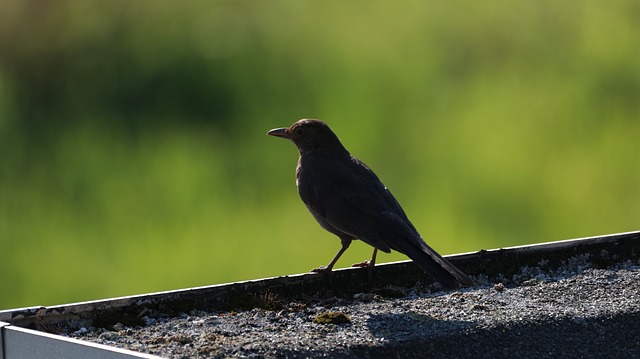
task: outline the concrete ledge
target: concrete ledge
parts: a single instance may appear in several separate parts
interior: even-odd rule
[[[165,356],[274,356],[297,357],[322,356],[415,357],[434,356],[479,357],[533,357],[545,355],[583,357],[608,355],[623,356],[640,352],[638,320],[640,316],[640,231],[619,234],[469,253],[447,257],[456,265],[475,278],[477,285],[457,292],[441,292],[421,270],[410,261],[380,265],[371,273],[365,269],[340,269],[330,278],[315,274],[304,274],[50,307],[24,308],[0,312],[0,320],[22,327],[57,333],[89,341]],[[328,324],[321,324],[320,317],[328,319]],[[331,318],[345,318],[341,324]]]

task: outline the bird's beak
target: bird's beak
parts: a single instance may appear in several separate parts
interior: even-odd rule
[[[285,138],[288,139],[290,138],[287,131],[287,128],[275,128],[277,129],[273,129],[267,132],[268,135]]]

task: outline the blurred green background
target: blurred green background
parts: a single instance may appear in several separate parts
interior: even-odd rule
[[[6,1],[0,4],[0,271],[3,281],[0,308],[63,303],[304,272],[328,262],[339,248],[339,240],[318,226],[297,196],[293,177],[297,153],[292,143],[264,135],[266,131],[306,117],[326,119],[349,150],[372,167],[396,196],[426,241],[444,254],[627,231],[638,230],[640,166],[640,1],[453,1],[189,1]],[[338,264],[341,268],[370,257],[370,247],[356,242]],[[381,262],[405,259],[401,254],[379,256]]]

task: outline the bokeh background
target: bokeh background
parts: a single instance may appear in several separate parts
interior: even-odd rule
[[[4,0],[0,8],[0,308],[64,303],[304,272],[330,261],[340,242],[317,225],[297,196],[293,177],[297,153],[292,143],[264,135],[266,131],[306,117],[326,119],[349,150],[372,167],[396,196],[427,242],[444,254],[636,230],[640,211],[640,1],[401,1],[175,1]],[[371,249],[356,242],[337,265],[341,267],[369,258]],[[402,255],[380,255],[381,262],[405,259]]]

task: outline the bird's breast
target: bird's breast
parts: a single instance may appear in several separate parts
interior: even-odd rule
[[[303,173],[302,161],[300,157],[299,159],[296,168],[296,185],[299,189],[300,187],[300,179]]]

